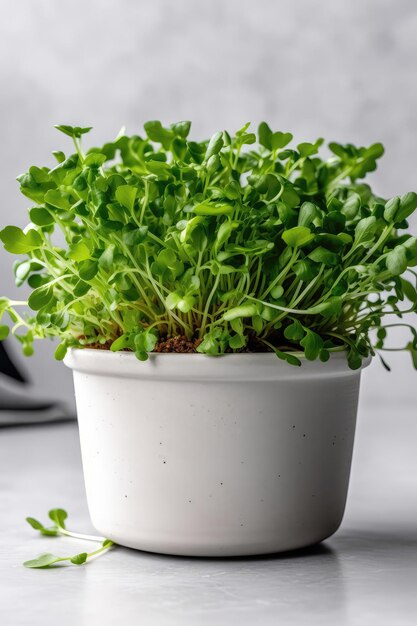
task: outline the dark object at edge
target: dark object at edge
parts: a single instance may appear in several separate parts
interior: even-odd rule
[[[18,370],[11,360],[7,353],[3,342],[0,342],[0,374],[4,374],[20,382],[25,383],[28,381],[25,378]]]

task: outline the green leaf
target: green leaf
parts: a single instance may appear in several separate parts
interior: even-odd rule
[[[350,368],[354,370],[356,370],[360,368],[362,364],[362,358],[358,351],[356,349],[350,348],[348,352],[348,363]]]
[[[116,200],[131,212],[133,212],[137,191],[137,189],[130,185],[121,185],[117,187],[115,194]]]
[[[317,218],[318,218],[320,214],[319,210],[317,206],[311,202],[304,202],[300,209],[298,220],[298,227],[309,227],[312,222]]]
[[[289,365],[293,366],[300,367],[302,363],[301,362],[299,358],[294,355],[290,353],[284,352],[276,349],[275,352],[276,356],[280,359],[286,361]]]
[[[30,525],[34,529],[39,531],[42,535],[47,536],[57,536],[58,534],[58,530],[53,528],[48,528],[44,527],[42,523],[35,519],[36,518],[27,517],[26,520]]]
[[[54,223],[54,219],[48,210],[40,207],[41,208],[34,208],[30,210],[29,215],[32,222],[36,225],[42,226],[46,226],[50,225]]]
[[[37,311],[46,306],[50,302],[53,297],[53,288],[47,285],[38,288],[33,291],[30,295],[28,299],[28,304],[32,310]]]
[[[314,144],[307,142],[302,143],[298,144],[297,149],[299,152],[301,157],[303,158],[311,156],[317,153],[318,152],[318,148],[322,141],[318,139],[318,142]]]
[[[417,304],[417,291],[415,287],[408,281],[403,278],[401,278],[401,283],[403,291],[408,300],[414,304]]]
[[[26,520],[30,525],[30,526],[36,530],[40,530],[44,528],[42,524],[37,520],[36,519],[31,517],[27,517]]]
[[[297,226],[283,232],[282,238],[288,246],[293,248],[297,247],[301,247],[309,243],[314,237],[309,228],[302,226]]]
[[[401,245],[397,246],[387,254],[386,261],[386,266],[389,272],[394,275],[400,275],[406,271],[407,267],[407,262],[406,249]]]
[[[0,323],[0,341],[1,341],[5,340],[8,336],[10,331],[9,332],[9,328],[5,325],[1,325]]]
[[[172,146],[171,147],[172,151],[176,158],[180,160],[184,160],[186,156],[187,152],[187,145],[185,140],[181,138],[177,137],[175,137],[172,142]]]
[[[284,293],[284,288],[282,285],[278,285],[271,289],[270,293],[272,298],[275,299],[279,299]]]
[[[184,139],[186,139],[189,134],[191,127],[191,122],[189,121],[182,121],[173,124],[172,123],[170,127],[173,132],[177,135]]]
[[[58,527],[65,529],[65,520],[67,519],[68,515],[68,514],[65,510],[60,508],[56,508],[49,511],[48,514],[49,518],[56,523]]]
[[[245,336],[237,334],[236,334],[229,338],[229,345],[231,349],[236,350],[243,348],[246,345],[247,341]]]
[[[259,143],[267,149],[270,150],[272,149],[272,132],[270,128],[266,122],[261,122],[258,128]]]
[[[360,220],[356,226],[355,231],[355,244],[357,245],[369,242],[374,238],[377,222],[375,216],[370,216]]]
[[[157,262],[159,266],[165,269],[175,270],[178,263],[178,258],[174,250],[169,248],[161,250],[157,258]]]
[[[233,206],[226,204],[220,204],[214,205],[207,203],[200,203],[192,209],[194,213],[199,216],[214,216],[225,215],[233,213]]]
[[[272,150],[277,150],[284,147],[292,141],[293,135],[287,132],[288,133],[277,131],[272,134],[271,141]]]
[[[391,199],[385,204],[384,215],[384,219],[388,222],[395,222],[400,206],[400,200],[399,196],[396,196]]]
[[[67,196],[60,191],[55,189],[51,189],[45,194],[44,198],[45,202],[53,207],[66,211],[70,209],[70,204]]]
[[[224,222],[219,226],[216,237],[215,245],[217,250],[223,245],[227,242],[231,235],[234,230],[239,227],[239,222],[233,221],[227,220],[229,221]]]
[[[68,346],[66,342],[61,342],[57,347],[54,354],[55,359],[59,361],[62,361],[65,357],[68,350]]]
[[[328,233],[336,235],[344,231],[346,222],[346,219],[344,215],[338,211],[332,210],[325,215],[323,222],[323,229]]]
[[[342,214],[349,220],[353,220],[358,213],[361,207],[361,199],[358,193],[352,193],[347,199],[344,203],[341,209]]]
[[[55,188],[67,182],[72,182],[80,172],[80,158],[77,153],[76,153],[69,156],[64,160],[49,171],[50,176],[52,183],[48,186],[44,185],[42,189],[43,193],[41,199],[44,203],[45,192],[48,190],[55,190],[59,195],[59,191]],[[20,183],[23,187],[23,182]],[[35,200],[39,201],[36,197]],[[21,181],[21,178],[17,179]]]
[[[82,261],[87,259],[92,255],[89,248],[84,241],[80,241],[76,243],[69,245],[68,253],[68,257],[72,260],[78,261]]]
[[[231,327],[235,332],[238,335],[243,335],[244,333],[244,325],[242,319],[243,318],[236,318],[234,319],[229,322]]]
[[[131,347],[132,340],[130,334],[128,333],[122,335],[118,338],[111,344],[110,349],[112,352],[116,352]]]
[[[400,222],[410,216],[414,212],[417,207],[417,194],[414,192],[409,192],[400,197],[400,206],[395,218],[395,222]]]
[[[240,136],[237,142],[237,144],[242,145],[240,146],[254,144],[256,141],[256,135],[253,133],[245,133]]]
[[[322,263],[327,266],[334,266],[338,264],[339,258],[337,254],[321,246],[319,246],[312,251],[307,257],[318,263]]]
[[[408,260],[413,262],[409,264],[415,265],[414,261],[417,261],[417,237],[410,237],[412,236],[406,238],[406,239],[402,238],[402,245],[406,248],[407,256]]]
[[[94,260],[90,259],[89,260],[85,260],[78,263],[79,273],[80,278],[84,281],[88,281],[93,279],[96,275],[98,271],[98,262]]]
[[[298,261],[293,267],[294,272],[297,277],[301,280],[305,282],[309,282],[316,277],[317,273],[318,273],[317,266],[315,265],[307,259],[303,259],[302,261]]]
[[[28,568],[45,568],[63,560],[63,559],[54,555],[50,553],[42,553],[37,558],[30,560],[24,562],[23,565]]]
[[[325,363],[326,362],[330,359],[330,352],[327,350],[326,349],[322,349],[319,354],[319,358],[321,362]]]
[[[81,138],[82,135],[88,133],[91,129],[92,131],[92,127],[83,127],[64,125],[55,125],[56,129],[73,138]]]
[[[144,128],[150,140],[162,144],[165,149],[168,149],[171,143],[175,136],[174,131],[167,129],[162,126],[161,122],[156,120],[157,121],[150,121],[144,124]]]
[[[85,552],[73,556],[70,560],[70,562],[76,565],[80,565],[85,563],[88,557],[88,554]]]
[[[58,163],[63,163],[61,162],[65,161],[65,154],[61,151],[53,151],[52,153]]]
[[[340,252],[346,244],[351,242],[351,237],[346,241],[344,233],[340,233],[336,235],[328,233],[320,233],[315,236],[315,243],[319,246],[323,247],[333,252]],[[339,234],[342,234],[343,238],[339,237]]]
[[[305,336],[306,332],[302,325],[298,320],[294,320],[290,325],[285,328],[284,332],[284,336],[288,339],[292,341],[300,341]]]
[[[106,162],[107,158],[106,154],[102,154],[95,152],[87,154],[87,155],[84,160],[84,165],[90,167],[100,167]]]
[[[261,334],[264,327],[264,323],[260,315],[256,315],[252,317],[252,325],[256,334],[259,335]]]
[[[10,304],[10,300],[8,298],[0,297],[0,318],[1,316],[8,307],[9,309]]]
[[[137,227],[129,230],[125,230],[122,235],[123,241],[128,247],[136,246],[141,243],[145,241],[148,231],[148,226],[143,226]],[[114,251],[116,246],[112,245]]]
[[[195,299],[193,296],[189,295],[185,295],[179,300],[176,306],[182,313],[188,313],[194,307],[195,303]]]
[[[326,318],[339,315],[342,308],[343,302],[342,298],[339,296],[333,296],[326,301],[310,307],[306,312],[310,315],[320,315]]]
[[[282,191],[281,198],[282,202],[286,205],[289,210],[298,206],[301,199],[292,186],[286,185],[283,192]]]
[[[170,292],[172,293],[168,294],[165,300],[166,305],[168,309],[172,310],[176,308],[181,299],[181,295],[175,292]]]
[[[318,358],[323,348],[323,341],[321,337],[316,333],[310,329],[306,329],[306,335],[300,340],[300,344],[304,349],[305,357],[309,360],[313,361]]]
[[[139,360],[147,360],[147,353],[151,352],[155,347],[158,340],[158,337],[155,331],[150,331],[144,330],[135,335],[134,340],[135,351],[136,355]]]
[[[367,148],[366,149],[363,156],[367,158],[368,159],[377,159],[381,157],[384,153],[384,145],[378,142],[373,144]]]
[[[111,244],[104,250],[99,259],[98,263],[100,267],[106,270],[110,270],[113,266],[115,251],[115,245]]]
[[[82,280],[79,280],[76,284],[74,288],[74,295],[77,299],[78,298],[86,294],[90,289],[90,285]]]
[[[353,238],[352,237],[350,234],[343,232],[342,233],[338,233],[337,237],[344,245],[349,244],[351,243]]]
[[[243,318],[250,317],[254,316],[258,314],[258,308],[256,304],[244,304],[230,309],[223,314],[222,319],[225,321],[229,321],[233,320],[237,318]]]
[[[38,232],[34,230],[28,230],[26,234],[19,228],[14,226],[6,226],[0,233],[0,238],[3,243],[6,250],[14,254],[24,254],[32,251],[42,246],[42,239]]]
[[[218,154],[223,146],[223,132],[216,132],[211,138],[208,145],[205,155],[205,160],[208,161],[211,156]]]

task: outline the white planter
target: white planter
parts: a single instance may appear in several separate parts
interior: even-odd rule
[[[334,533],[340,525],[346,501],[354,436],[360,377],[360,372],[348,369],[344,354],[334,354],[327,364],[306,362],[299,368],[287,365],[272,354],[238,354],[215,357],[193,354],[153,354],[147,362],[139,362],[133,354],[84,349],[76,349],[67,354],[65,363],[73,369],[87,497],[93,524],[100,533],[123,545],[142,550],[181,555],[222,556],[261,554],[298,548],[319,542]]]

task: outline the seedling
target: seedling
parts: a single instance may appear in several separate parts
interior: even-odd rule
[[[81,140],[90,128],[58,126],[59,130],[73,139],[74,153],[54,152],[56,166],[33,166],[18,178],[22,192],[31,202],[28,227],[6,226],[0,233],[5,250],[20,257],[13,266],[17,285],[28,284],[31,292],[27,302],[1,298],[0,317],[5,314],[26,355],[32,355],[34,338],[60,338],[55,357],[62,360],[69,346],[133,351],[143,361],[164,339],[185,336],[199,353],[213,355],[245,351],[272,351],[292,365],[300,365],[304,359],[327,361],[332,351],[346,351],[351,369],[360,367],[362,359],[386,349],[385,337],[392,326],[408,326],[411,340],[397,349],[409,351],[417,368],[417,332],[402,316],[417,311],[417,238],[407,233],[407,219],[417,208],[417,193],[411,192],[387,200],[376,195],[362,179],[374,169],[384,150],[380,142],[367,147],[329,143],[330,159],[318,156],[323,139],[291,146],[292,134],[273,131],[263,121],[254,135],[247,124],[233,135],[225,131],[215,133],[210,140],[198,142],[189,139],[190,122],[179,122],[165,128],[158,120],[144,124],[145,135],[124,135],[100,147],[83,151]],[[9,334],[9,325],[0,325],[0,340]],[[32,312],[19,313],[28,304]]]
[[[91,552],[83,552],[70,556],[60,557],[50,553],[43,553],[34,559],[26,561],[22,564],[28,568],[40,568],[44,569],[52,567],[61,562],[69,562],[75,565],[81,565],[85,563],[90,559],[103,553],[115,545],[112,541],[103,537],[75,533],[66,529],[65,522],[68,516],[66,511],[62,509],[51,509],[48,514],[49,518],[55,523],[52,526],[46,527],[39,521],[31,517],[25,518],[31,527],[40,532],[41,535],[45,535],[49,537],[63,536],[67,536],[78,539],[98,542],[101,544],[99,548]]]

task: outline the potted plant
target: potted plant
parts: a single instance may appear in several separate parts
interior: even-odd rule
[[[417,238],[405,233],[407,219],[417,206],[417,195],[412,192],[386,201],[376,195],[362,180],[384,152],[380,143],[365,147],[330,143],[331,158],[319,157],[320,140],[290,148],[291,133],[273,132],[265,122],[259,126],[257,138],[246,125],[234,135],[219,131],[208,141],[189,141],[190,122],[182,122],[166,127],[156,120],[145,124],[145,136],[119,134],[116,140],[84,152],[80,140],[91,128],[57,126],[74,141],[75,153],[54,152],[56,167],[32,167],[18,178],[22,193],[33,202],[26,229],[7,225],[0,233],[6,251],[22,256],[13,266],[18,286],[28,282],[30,314],[20,315],[18,307],[27,303],[2,298],[0,312],[8,315],[26,356],[32,354],[34,338],[60,338],[55,355],[73,369],[87,494],[93,524],[109,539],[134,548],[174,554],[217,556],[258,554],[301,547],[323,540],[338,529],[344,510],[350,469],[361,368],[383,350],[388,327],[406,324],[402,316],[417,309],[416,278]],[[410,326],[410,342],[405,346],[417,367],[417,332]],[[2,324],[0,337],[5,339],[10,329]]]

